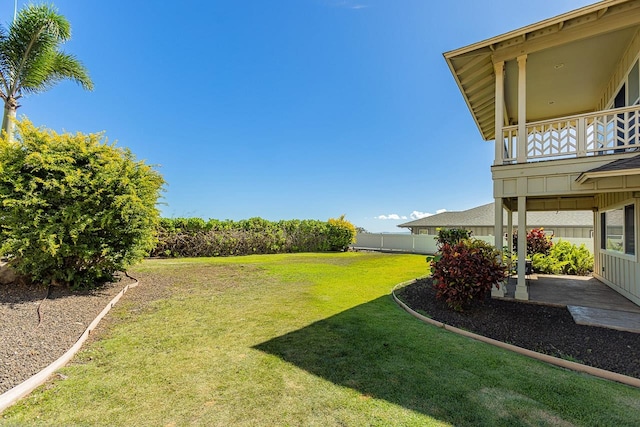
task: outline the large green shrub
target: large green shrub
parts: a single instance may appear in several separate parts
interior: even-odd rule
[[[535,254],[532,259],[532,266],[535,271],[540,273],[549,274],[586,275],[593,271],[594,261],[594,257],[584,244],[579,246],[574,245],[569,242],[560,240],[559,242],[552,246],[547,255],[541,254]]]
[[[494,285],[498,286],[506,278],[506,267],[500,263],[499,253],[494,247],[483,241],[474,239],[463,239],[455,244],[444,243],[439,251],[440,258],[433,262],[432,275],[437,298],[444,299],[448,306],[457,311],[461,311],[474,301],[482,301]]]
[[[156,204],[164,181],[160,175],[149,166],[136,159],[130,151],[105,143],[101,134],[58,134],[52,131],[36,128],[27,120],[17,123],[18,139],[12,142],[5,137],[0,140],[0,220],[2,240],[1,252],[16,270],[37,282],[48,284],[67,284],[73,287],[88,287],[112,279],[113,274],[142,259],[156,245],[155,232],[159,216]]]

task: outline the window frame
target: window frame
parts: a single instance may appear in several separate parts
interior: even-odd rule
[[[600,250],[610,255],[631,259],[635,260],[637,252],[637,240],[636,235],[637,229],[635,209],[635,202],[627,202],[622,204],[610,207],[600,212]],[[622,246],[621,250],[611,249],[607,247],[610,240],[608,230],[608,214],[615,211],[621,211],[620,216],[620,223],[615,226],[621,226],[622,230],[620,235],[622,239]]]

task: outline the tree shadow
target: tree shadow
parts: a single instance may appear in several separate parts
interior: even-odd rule
[[[268,353],[335,384],[357,390],[364,395],[384,400],[454,425],[520,425],[532,423],[544,425],[551,419],[569,418],[571,423],[576,421],[573,413],[555,414],[564,410],[545,394],[557,396],[565,387],[568,400],[584,398],[579,391],[570,389],[565,372],[538,374],[516,369],[510,369],[511,378],[505,380],[502,368],[507,365],[518,365],[524,362],[510,353],[499,351],[485,351],[487,345],[468,339],[440,339],[450,332],[428,326],[416,321],[394,304],[389,296],[385,296],[255,346],[258,350]],[[592,393],[594,409],[604,400],[611,401],[604,390]],[[531,410],[520,411],[519,406],[525,402]]]

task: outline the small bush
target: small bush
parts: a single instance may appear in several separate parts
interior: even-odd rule
[[[36,282],[47,284],[68,284],[75,288],[88,287],[113,279],[113,274],[142,259],[155,245],[155,232],[159,216],[156,203],[164,181],[160,175],[142,162],[136,161],[131,151],[103,143],[101,134],[58,134],[52,131],[36,128],[27,120],[17,123],[18,139],[10,142],[6,137],[0,139],[0,208],[2,245],[1,250],[16,270]]]
[[[546,236],[542,227],[537,229],[531,229],[527,234],[527,255],[532,256],[535,254],[540,254],[547,255],[553,244],[550,237]],[[513,233],[513,249],[514,253],[517,253],[518,237],[517,233]]]
[[[354,225],[345,219],[345,215],[342,215],[338,218],[331,218],[328,220],[329,230],[329,243],[331,251],[343,251],[347,250],[350,244],[355,243],[356,229]]]
[[[483,301],[493,285],[498,286],[506,277],[506,267],[500,263],[498,251],[492,246],[483,241],[465,239],[454,245],[444,243],[440,251],[440,259],[433,262],[433,278],[437,298],[444,299],[448,306],[457,311],[461,311],[474,301]]]
[[[464,229],[456,229],[438,228],[436,238],[438,251],[446,244],[451,245],[449,246],[455,245],[461,241],[466,240],[471,238],[471,231]]]
[[[551,248],[548,255],[540,254],[534,255],[532,259],[532,266],[535,272],[546,274],[587,275],[593,271],[594,261],[593,256],[583,243],[578,247],[566,241],[561,240]]]

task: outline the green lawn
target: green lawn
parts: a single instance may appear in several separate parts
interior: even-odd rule
[[[110,326],[61,376],[3,414],[0,425],[53,425],[246,426],[483,425],[574,425],[613,426],[636,425],[640,419],[640,390],[552,367],[418,322],[395,305],[389,294],[394,284],[423,275],[428,267],[423,256],[343,253],[260,256],[230,258],[147,261],[130,274],[142,279],[141,287],[168,286],[172,296],[144,305],[134,298],[136,291],[112,311]]]

